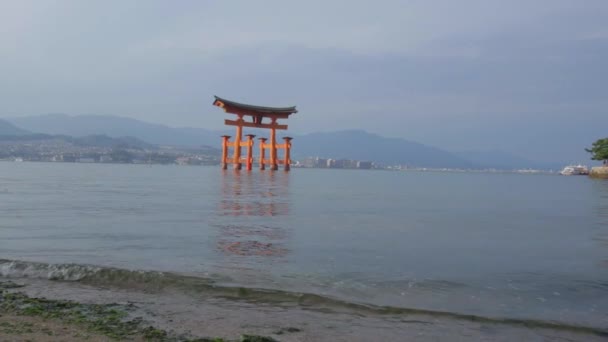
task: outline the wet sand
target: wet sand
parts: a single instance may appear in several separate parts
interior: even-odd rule
[[[98,342],[107,341],[109,337],[99,334],[91,333],[85,328],[77,325],[65,323],[59,320],[47,319],[39,317],[34,317],[6,314],[0,314],[0,341],[38,341],[42,342],[61,341],[85,341]]]
[[[418,314],[381,315],[357,313],[341,308],[271,304],[252,301],[228,299],[169,290],[149,291],[92,286],[76,282],[66,282],[24,278],[12,280],[26,286],[6,291],[25,293],[29,297],[42,297],[53,300],[70,300],[85,304],[117,304],[129,307],[129,318],[136,317],[154,328],[166,330],[169,337],[219,337],[230,340],[239,340],[242,334],[268,336],[280,341],[499,341],[525,340],[530,341],[562,340],[567,341],[604,341],[606,337],[594,333],[537,327],[529,327],[518,324],[505,324]],[[38,318],[25,318],[20,319],[35,326],[38,335],[32,335],[33,340],[43,340],[48,337],[42,329],[50,329],[61,334],[63,340],[81,340],[78,334],[88,332],[60,321],[42,321]],[[0,329],[0,340],[18,340],[7,334]],[[89,333],[91,341],[103,337]],[[12,322],[11,316],[2,315],[5,322]]]

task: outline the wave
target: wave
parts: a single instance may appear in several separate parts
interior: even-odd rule
[[[0,276],[7,278],[33,278],[55,280],[74,281],[78,281],[89,275],[99,272],[103,268],[94,266],[71,264],[49,264],[1,259],[0,260]]]
[[[45,279],[57,281],[71,281],[94,285],[114,286],[124,288],[140,288],[150,290],[171,287],[186,287],[207,286],[214,282],[207,278],[185,276],[167,272],[132,270],[98,266],[77,264],[52,264],[36,262],[0,259],[0,277],[9,278],[24,278]]]
[[[166,289],[176,289],[188,294],[213,296],[234,300],[241,300],[285,306],[300,307],[305,309],[329,312],[347,312],[361,314],[404,316],[413,314],[487,323],[524,326],[530,328],[543,328],[591,334],[608,337],[608,329],[544,320],[485,316],[446,311],[374,305],[347,301],[317,294],[265,289],[228,286],[218,284],[212,279],[183,275],[167,272],[133,270],[78,264],[56,264],[0,259],[0,278],[25,278],[46,279],[56,281],[78,282],[84,284],[137,290],[158,291]]]

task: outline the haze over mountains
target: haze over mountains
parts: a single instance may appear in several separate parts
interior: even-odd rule
[[[0,135],[6,135],[15,136],[20,135],[29,134],[32,132],[29,132],[16,126],[9,122],[5,120],[0,119]]]
[[[360,130],[348,130],[333,132],[317,133],[295,136],[293,158],[302,158],[313,156],[373,161],[389,165],[398,164],[425,167],[478,168],[497,168],[506,169],[529,168],[558,168],[559,164],[547,164],[537,163],[499,151],[491,151],[485,152],[475,151],[456,153],[399,138],[387,138]],[[113,116],[71,116],[63,114],[50,114],[37,116],[11,118],[7,121],[0,120],[0,135],[19,135],[31,132],[59,135],[66,135],[78,137],[94,135],[106,135],[112,137],[125,137],[130,136],[152,144],[187,146],[219,146],[219,136],[223,134],[231,134],[232,130],[220,131],[187,127],[177,128],[145,122],[133,119]]]
[[[0,119],[0,141],[21,142],[31,143],[34,142],[42,143],[50,141],[57,143],[58,141],[79,146],[104,147],[109,148],[119,146],[123,148],[140,149],[151,149],[157,146],[143,141],[137,138],[130,136],[111,137],[104,134],[76,135],[42,133],[25,130],[16,126],[5,120]]]

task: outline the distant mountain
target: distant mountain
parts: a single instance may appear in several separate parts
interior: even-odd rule
[[[107,147],[105,148],[117,147],[142,150],[145,149],[152,149],[156,148],[156,145],[145,142],[137,138],[129,136],[121,137],[111,137],[101,134],[103,135],[90,135],[82,137],[78,137],[60,136],[76,145],[85,147],[89,146],[96,147]]]
[[[360,130],[351,130],[326,133],[314,133],[294,137],[293,159],[308,157],[338,158],[373,161],[390,165],[397,164],[426,167],[489,168],[505,169],[536,168],[546,169],[559,167],[560,165],[530,161],[501,151],[471,151],[454,153],[408,140],[396,138],[387,138]],[[181,146],[209,146],[216,147],[220,145],[220,135],[233,130],[217,131],[200,128],[174,128],[163,125],[149,123],[133,119],[113,116],[71,116],[63,114],[50,114],[38,116],[13,118],[3,126],[0,120],[0,132],[4,126],[9,125],[11,131],[26,132],[15,125],[30,131],[48,134],[72,136],[76,137],[93,136],[105,135],[112,138],[131,136],[151,144]],[[260,133],[267,136],[267,132],[251,132]]]
[[[137,149],[141,150],[146,149],[154,149],[156,146],[142,141],[133,137],[120,137],[114,138],[103,135],[92,135],[81,137],[75,137],[64,135],[55,135],[39,133],[33,134],[11,135],[0,135],[0,142],[23,142],[46,141],[60,141],[82,147],[103,147],[107,148],[118,147],[132,149]]]
[[[5,120],[0,119],[0,136],[5,135],[15,136],[20,135],[28,134],[31,133],[27,131],[18,127],[11,123]]]
[[[485,151],[470,151],[454,152],[454,154],[462,158],[470,161],[485,168],[506,169],[524,169],[528,168],[537,169],[558,169],[564,166],[557,163],[548,163],[533,161],[499,150],[487,150]]]
[[[34,132],[61,135],[66,135],[78,137],[103,134],[112,137],[118,137],[133,136],[149,143],[161,145],[194,146],[207,145],[214,146],[218,144],[221,133],[199,128],[174,128],[163,125],[149,123],[133,119],[113,116],[88,115],[76,116],[61,114],[50,114],[46,115],[12,118],[8,120],[14,124]]]
[[[331,158],[341,158],[373,161],[388,164],[399,164],[428,167],[475,167],[473,163],[440,149],[402,139],[388,138],[362,131],[341,131],[330,133],[316,133],[295,137],[293,154],[294,158],[301,158],[311,156],[317,156]],[[219,146],[222,132],[196,128],[174,128],[162,125],[148,123],[133,119],[111,116],[72,116],[61,114],[50,114],[40,116],[13,118],[9,120],[13,123],[32,131],[50,134],[59,134],[77,136],[104,134],[111,137],[132,136],[150,143],[162,145],[200,146],[202,145]]]
[[[317,156],[327,158],[362,160],[372,161],[390,165],[397,164],[420,167],[433,167],[470,168],[477,167],[474,163],[437,148],[398,138],[387,138],[360,130],[349,130],[325,133],[315,133],[301,136],[294,138],[294,157]]]

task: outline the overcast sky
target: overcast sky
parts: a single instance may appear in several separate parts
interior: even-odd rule
[[[451,150],[480,150],[499,149],[531,158],[554,161],[584,161],[587,157],[582,149],[596,139],[608,135],[608,0],[533,0],[299,1],[92,1],[0,0],[0,118],[50,113],[118,115],[174,126],[221,128],[224,113],[211,105],[213,94],[248,103],[274,106],[297,105],[300,112],[289,120],[290,130],[297,133],[352,128],[413,140]]]

